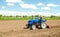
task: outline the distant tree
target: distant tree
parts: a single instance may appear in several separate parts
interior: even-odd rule
[[[14,17],[12,15],[8,17]]]
[[[24,18],[28,16],[23,16],[23,18]]]
[[[35,17],[33,15],[30,17]]]
[[[17,14],[16,17],[19,17]]]
[[[50,16],[50,18],[55,18],[57,16],[52,16],[54,15]]]
[[[35,15],[35,17],[39,17],[39,15]]]
[[[2,16],[3,15],[0,15],[0,20]]]
[[[39,15],[35,15],[35,18],[39,18]]]
[[[1,15],[0,15],[1,18],[3,16]]]

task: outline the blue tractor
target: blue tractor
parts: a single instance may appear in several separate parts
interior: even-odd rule
[[[48,28],[50,27],[48,26],[47,26],[45,22],[47,21],[45,20],[39,19],[35,18],[37,19],[28,20],[28,24],[26,25],[27,27],[28,28],[32,30],[38,28],[36,29]]]

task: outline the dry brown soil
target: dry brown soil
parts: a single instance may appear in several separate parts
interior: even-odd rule
[[[24,28],[27,23],[27,20],[0,20],[0,37],[60,37],[60,20],[49,20],[45,23],[48,23],[46,24],[52,27],[49,29],[45,28],[47,29],[37,29],[33,30],[25,29]]]

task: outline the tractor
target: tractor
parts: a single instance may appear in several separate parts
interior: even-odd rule
[[[45,24],[46,20],[34,19],[32,20],[28,20],[28,22],[26,26],[27,30],[29,28],[31,30],[38,28],[37,29],[49,28],[49,27],[46,23]]]

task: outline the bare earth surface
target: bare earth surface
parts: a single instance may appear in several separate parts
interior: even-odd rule
[[[45,28],[47,29],[37,29],[33,30],[25,29],[24,28],[27,23],[27,20],[0,20],[0,37],[60,37],[60,20],[49,20],[45,23],[48,23],[46,24],[52,27],[49,29]]]

